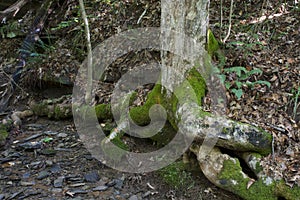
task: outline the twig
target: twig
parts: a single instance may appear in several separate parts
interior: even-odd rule
[[[221,0],[221,4],[220,7],[221,5],[220,16],[220,26],[222,29],[223,25],[223,0]]]
[[[233,0],[231,0],[230,11],[229,21],[229,25],[228,32],[226,36],[223,40],[222,42],[225,43],[228,38],[229,38],[231,30],[232,22],[231,23],[232,18],[233,6]]]
[[[275,139],[273,138],[275,138],[273,133],[272,142],[272,159],[274,163],[275,159]]]
[[[22,91],[25,92],[25,90],[16,83],[11,76],[4,71],[1,72],[6,76],[6,77],[10,79],[10,82],[14,84],[14,85]],[[2,85],[1,86],[9,85],[8,84],[10,83],[6,83]]]
[[[280,132],[284,134],[287,134],[289,132],[287,130],[281,127],[268,123],[266,124],[271,127],[271,128]]]
[[[137,22],[137,24],[139,24],[142,18],[143,18],[147,11],[148,7],[148,4],[145,9],[139,18]]]

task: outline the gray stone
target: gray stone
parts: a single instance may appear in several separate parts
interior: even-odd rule
[[[39,173],[37,177],[37,179],[39,179],[40,180],[45,178],[49,176],[50,174],[48,171],[44,170],[40,172]]]
[[[100,180],[100,178],[97,171],[92,171],[92,172],[85,174],[84,177],[87,182],[96,182]]]
[[[58,178],[54,180],[54,184],[53,184],[55,188],[59,188],[63,187],[63,182],[65,178],[64,176],[60,176],[62,177],[58,177]]]
[[[138,195],[134,195],[132,196],[127,200],[139,200],[137,196]]]
[[[108,186],[98,186],[98,187],[91,189],[94,191],[104,191],[108,189]]]

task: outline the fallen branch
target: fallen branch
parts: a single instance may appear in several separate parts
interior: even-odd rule
[[[18,0],[17,2],[10,6],[6,9],[4,11],[0,11],[1,16],[0,17],[1,21],[4,22],[6,21],[6,18],[10,13],[14,12],[13,15],[14,18],[16,15],[23,6],[28,3],[29,0]]]

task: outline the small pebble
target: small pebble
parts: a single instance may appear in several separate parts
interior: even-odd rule
[[[45,178],[49,176],[51,174],[47,171],[46,170],[39,172],[39,173],[37,177],[37,179],[39,179],[40,180]]]
[[[141,196],[144,198],[148,197],[151,193],[152,192],[148,191]]]
[[[104,191],[108,189],[108,186],[98,186],[98,187],[91,189],[94,191]]]
[[[134,195],[132,196],[127,200],[139,200],[137,196],[138,195]]]
[[[35,185],[35,182],[34,181],[30,182],[22,181],[20,183],[21,186],[31,186]]]
[[[64,176],[60,176],[62,177],[58,177],[58,178],[54,180],[54,184],[53,184],[55,188],[61,188],[63,186],[63,182],[65,178]]]
[[[51,173],[54,173],[52,174],[56,173],[60,173],[62,169],[61,168],[59,164],[54,164],[50,169]]]
[[[64,133],[59,133],[57,136],[57,137],[62,138],[64,138],[68,136],[68,134]]]

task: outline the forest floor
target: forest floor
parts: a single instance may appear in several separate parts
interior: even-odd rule
[[[215,57],[214,61],[226,76],[227,94],[227,116],[232,119],[262,127],[274,136],[274,153],[263,160],[262,164],[266,172],[278,178],[282,178],[291,186],[298,184],[300,187],[300,130],[300,98],[300,7],[293,1],[273,1],[235,1],[233,9],[231,32],[225,43],[221,47],[226,59],[225,65]],[[185,182],[176,187],[169,185],[159,171],[142,174],[123,173],[107,167],[92,157],[80,141],[72,120],[55,121],[39,117],[25,118],[21,127],[12,129],[7,145],[1,150],[0,163],[0,199],[119,199],[240,199],[233,194],[220,189],[209,182],[200,171],[194,169],[186,170],[180,176],[185,177]],[[77,1],[69,0],[56,6],[55,11],[50,15],[45,28],[45,33],[40,37],[43,42],[39,44],[28,65],[28,69],[17,89],[15,98],[10,107],[10,111],[27,109],[29,101],[55,98],[72,92],[72,86],[78,68],[86,56],[86,42]],[[160,27],[160,1],[149,0],[137,2],[129,0],[127,1],[89,1],[86,6],[90,22],[91,35],[93,47],[110,37],[120,32],[135,28],[148,27]],[[160,58],[158,52],[146,50],[130,53],[116,60],[107,70],[97,92],[96,103],[108,103],[116,81],[125,73],[138,65],[143,65]],[[2,37],[0,45],[1,83],[7,82],[6,74],[11,74],[14,70],[13,64],[18,56],[18,51],[24,39],[24,33],[28,28],[30,20],[23,19],[18,26],[1,25],[0,30]],[[225,39],[229,25],[230,1],[224,0],[222,7],[219,1],[212,0],[210,7],[210,27],[218,40]],[[136,100],[136,104],[143,104],[145,94],[150,89],[145,89],[140,99]],[[206,110],[210,110],[209,103],[209,91],[204,101]],[[31,20],[34,12],[28,12],[25,17]],[[245,79],[239,75],[238,68],[246,75]],[[251,70],[258,70],[262,72],[250,74]],[[50,76],[46,82],[40,79],[46,76]],[[28,142],[35,142],[36,146],[28,146]],[[22,28],[21,33],[15,30]]]

